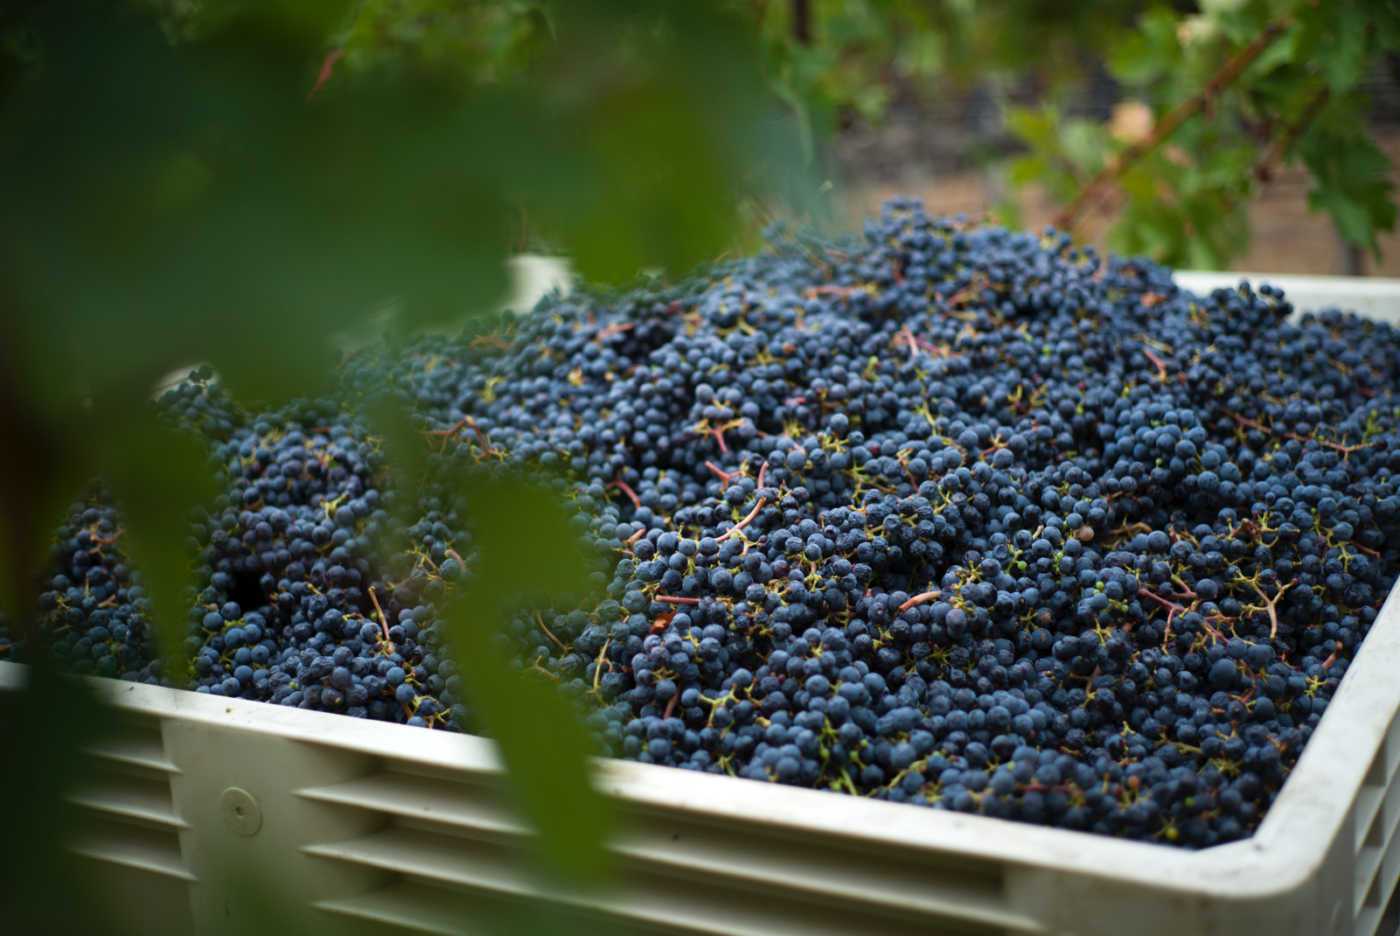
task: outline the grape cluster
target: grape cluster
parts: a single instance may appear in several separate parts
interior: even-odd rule
[[[718,266],[676,286],[547,298],[536,311],[487,334],[421,340],[400,354],[359,356],[347,367],[346,386],[390,386],[411,402],[441,459],[545,468],[563,478],[614,562],[601,600],[589,607],[521,615],[508,636],[521,668],[542,672],[579,702],[599,739],[618,757],[1198,848],[1241,838],[1255,828],[1311,735],[1400,568],[1400,332],[1332,310],[1293,319],[1283,294],[1265,285],[1195,295],[1175,287],[1168,270],[1142,260],[1102,257],[1054,232],[1036,236],[927,216],[916,202],[892,201],[859,239],[829,243],[779,233],[767,253]],[[466,524],[429,489],[404,550],[381,561],[370,545],[392,528],[385,501],[396,496],[364,431],[342,406],[303,404],[284,412],[240,416],[203,377],[175,390],[168,403],[187,422],[215,438],[229,494],[198,533],[208,577],[193,613],[190,646],[200,690],[442,727],[471,725],[433,620],[438,596],[472,568]],[[54,590],[83,589],[73,555]]]
[[[228,482],[227,494],[196,535],[204,545],[200,567],[209,573],[192,612],[189,645],[197,690],[428,727],[448,727],[467,718],[453,661],[443,653],[433,609],[426,593],[429,578],[441,588],[453,541],[435,511],[429,510],[408,530],[410,555],[416,558],[398,579],[390,578],[400,561],[380,567],[375,547],[383,539],[401,540],[386,508],[381,460],[364,429],[335,404],[301,404],[281,412],[257,414],[233,430],[214,448]]]
[[[122,529],[113,507],[96,495],[90,503],[75,509],[55,536],[52,573],[39,597],[38,609],[44,623],[49,651],[74,672],[152,683],[159,682],[158,648],[148,622],[149,602],[121,549]],[[14,651],[7,637],[1,644],[8,655]]]
[[[279,411],[248,414],[231,403],[208,371],[196,371],[162,397],[163,410],[176,422],[208,438],[225,488],[213,510],[193,527],[198,585],[189,616],[187,683],[196,691],[430,727],[461,728],[471,724],[454,663],[442,650],[432,598],[453,574],[445,551],[457,554],[436,509],[426,501],[422,519],[405,530],[394,529],[384,505],[383,465],[364,428],[335,403],[299,403]],[[162,676],[144,592],[122,557],[120,521],[100,496],[76,509],[56,540],[53,575],[40,599],[41,629],[53,652],[74,671],[158,684]],[[406,553],[380,562],[374,544],[387,539],[408,544]],[[7,638],[4,653],[16,654]]]

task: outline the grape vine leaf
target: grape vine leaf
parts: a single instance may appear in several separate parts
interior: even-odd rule
[[[560,501],[558,491],[518,476],[474,474],[462,489],[479,555],[463,586],[450,596],[446,613],[450,637],[473,705],[499,749],[511,779],[511,791],[538,834],[540,850],[548,865],[568,883],[597,885],[607,879],[608,865],[600,848],[613,823],[609,805],[593,786],[588,757],[598,753],[584,731],[577,712],[554,685],[514,668],[500,643],[512,614],[531,608],[584,606],[596,567],[589,559],[573,515]]]

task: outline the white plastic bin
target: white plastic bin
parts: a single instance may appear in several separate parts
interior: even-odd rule
[[[100,864],[148,932],[208,932],[250,910],[214,860],[230,852],[272,875],[302,901],[284,931],[333,917],[343,932],[469,933],[483,909],[518,900],[552,899],[603,919],[609,931],[739,934],[811,933],[1262,934],[1369,936],[1400,933],[1395,884],[1400,874],[1400,595],[1396,588],[1382,611],[1281,793],[1253,838],[1197,852],[853,797],[613,760],[599,762],[599,783],[620,807],[619,890],[583,897],[540,886],[518,858],[527,831],[505,806],[494,748],[485,740],[161,688],[95,679],[123,714],[126,732],[93,755],[92,784],[74,798],[92,816],[77,850]],[[1400,321],[1400,281],[1261,277],[1282,286],[1301,307],[1337,305]],[[1239,275],[1182,274],[1178,281],[1197,290],[1238,283]],[[0,692],[23,685],[24,667],[0,662]]]

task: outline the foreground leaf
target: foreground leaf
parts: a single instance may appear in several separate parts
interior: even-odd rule
[[[569,514],[552,489],[516,478],[474,474],[463,488],[481,556],[466,585],[452,598],[446,611],[451,642],[482,725],[497,744],[510,775],[511,790],[526,817],[539,833],[539,848],[549,867],[570,884],[597,884],[606,877],[603,844],[611,824],[608,804],[592,786],[588,758],[596,753],[575,711],[553,686],[518,671],[509,661],[502,639],[511,612],[525,607],[580,602],[587,595],[592,567]]]
[[[189,595],[193,581],[192,552],[189,538],[192,516],[198,508],[207,507],[218,492],[215,470],[210,465],[207,447],[199,437],[161,425],[151,411],[122,424],[120,433],[112,433],[102,447],[102,477],[111,490],[125,521],[125,541],[133,566],[141,571],[152,603],[152,614],[167,678],[179,686],[187,679],[185,641],[188,625]]]

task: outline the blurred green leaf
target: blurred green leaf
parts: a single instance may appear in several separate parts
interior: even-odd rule
[[[1150,184],[1139,190],[1141,194],[1132,197],[1126,209],[1110,231],[1109,242],[1112,249],[1124,253],[1181,258],[1184,254],[1187,237],[1184,220],[1178,208],[1160,197],[1154,186]],[[1148,176],[1148,172],[1139,170],[1128,175]]]
[[[93,867],[68,851],[84,828],[76,811],[66,800],[92,772],[91,761],[81,751],[109,734],[113,727],[112,710],[97,701],[86,682],[58,674],[46,655],[40,654],[26,667],[24,688],[0,687],[0,750],[5,751],[5,769],[0,771],[0,795],[9,806],[6,833],[0,840],[0,879],[5,882],[4,926],[7,933],[121,933],[118,923],[92,875]]]
[[[862,117],[868,120],[875,120],[882,116],[889,105],[891,94],[889,90],[881,85],[868,85],[853,94],[853,104]]]
[[[24,634],[34,619],[42,563],[48,559],[50,541],[69,505],[89,482],[93,453],[74,438],[74,427],[37,404],[26,386],[31,370],[40,364],[38,359],[14,355],[17,344],[11,332],[13,319],[5,321],[5,288],[0,285],[0,450],[13,454],[0,464],[0,571],[0,613],[14,623],[18,635]]]
[[[1120,81],[1129,85],[1141,85],[1151,81],[1171,68],[1179,56],[1178,16],[1168,8],[1158,7],[1145,12],[1138,22],[1137,29],[1126,34],[1108,52],[1107,65],[1111,74]]]
[[[1010,161],[1007,166],[1007,179],[1013,186],[1020,187],[1027,185],[1037,180],[1048,171],[1044,159],[1038,156],[1023,156]]]
[[[0,472],[0,483],[8,492],[0,502],[5,516],[0,529],[0,565],[5,571],[0,576],[0,614],[17,625],[11,629],[15,637],[37,637],[26,624],[33,621],[39,589],[38,584],[54,533],[70,506],[81,494],[85,479],[69,471],[61,470],[40,481],[17,477],[21,472]]]
[[[1366,4],[1372,26],[1374,28],[1378,47],[1385,52],[1393,52],[1400,48],[1400,9],[1391,0],[1369,0]]]
[[[596,101],[589,116],[578,115],[574,132],[589,132],[593,146],[585,176],[559,193],[554,205],[537,204],[533,214],[556,221],[573,260],[584,278],[613,282],[630,280],[642,270],[655,265],[682,271],[720,254],[737,222],[737,196],[724,169],[727,161],[723,138],[707,133],[690,116],[698,102],[681,86],[650,83],[622,89]],[[692,198],[687,186],[709,195],[703,199]]]
[[[1130,205],[1155,203],[1159,194],[1160,178],[1155,170],[1159,161],[1151,158],[1125,172],[1120,179],[1120,186],[1131,199]]]
[[[1242,45],[1252,41],[1277,14],[1269,3],[1245,2],[1238,0],[1201,0],[1202,12],[1232,44]]]
[[[1250,82],[1261,81],[1276,69],[1306,59],[1299,54],[1304,42],[1305,29],[1295,23],[1283,35],[1262,52],[1248,70],[1247,77]]]
[[[1071,119],[1064,122],[1060,130],[1060,138],[1063,152],[1079,171],[1087,175],[1098,171],[1102,166],[1107,155],[1112,149],[1108,133],[1101,124],[1092,121],[1080,119]]]
[[[1238,189],[1248,185],[1251,180],[1250,172],[1258,156],[1254,147],[1240,144],[1232,145],[1224,141],[1214,142],[1213,146],[1199,148],[1195,152],[1199,161],[1195,171],[1187,174],[1182,187],[1188,193],[1201,190],[1234,188]]]
[[[102,478],[110,488],[125,523],[124,543],[133,565],[141,571],[149,595],[166,678],[179,685],[187,678],[185,641],[188,631],[189,594],[193,584],[192,551],[189,539],[192,517],[197,509],[207,507],[219,491],[206,443],[199,436],[162,425],[152,411],[137,410],[137,415],[111,421],[99,442]]]
[[[1308,195],[1310,207],[1328,212],[1345,241],[1379,254],[1377,231],[1394,229],[1397,215],[1393,194],[1395,187],[1391,163],[1367,133],[1361,120],[1361,105],[1358,99],[1349,96],[1332,99],[1299,145],[1299,151],[1312,176],[1313,186]]]
[[[520,672],[511,663],[501,641],[510,614],[532,607],[583,605],[593,568],[571,516],[554,490],[518,477],[474,472],[461,488],[481,554],[465,585],[451,598],[446,613],[451,641],[473,704],[487,731],[499,747],[510,776],[512,792],[539,835],[539,847],[548,864],[570,884],[597,884],[606,879],[607,869],[602,844],[612,823],[608,804],[592,786],[587,757],[596,753],[575,711],[553,685]]]
[[[588,596],[591,591],[589,576],[595,569],[570,511],[561,501],[561,490],[514,475],[464,471],[466,504],[475,537],[493,546],[479,561],[478,587],[489,587],[495,604],[507,608],[560,600],[575,602]],[[473,601],[484,596],[473,595]]]
[[[336,43],[343,51],[349,68],[396,68],[408,64],[450,74],[472,83],[507,80],[519,75],[555,36],[549,4],[532,0],[508,0],[490,3],[443,0],[365,0],[357,5],[352,20]]]
[[[350,402],[366,420],[379,444],[391,473],[393,495],[385,505],[391,510],[395,529],[404,530],[419,518],[420,505],[418,493],[432,487],[429,442],[407,403],[386,390]],[[404,547],[395,537],[386,535],[371,546],[379,553],[381,563],[388,567],[396,551]]]
[[[557,91],[550,96],[530,140],[548,171],[512,184],[541,225],[555,228],[583,278],[610,282],[631,281],[641,270],[659,267],[676,274],[713,259],[732,246],[742,198],[777,191],[815,201],[816,179],[802,158],[799,122],[782,115],[759,66],[760,50],[742,20],[708,4],[669,3],[657,8],[609,2],[564,7],[557,27],[562,40],[537,66]],[[607,57],[596,54],[600,47],[613,50]]]
[[[518,670],[502,640],[512,614],[531,607],[586,606],[594,566],[560,490],[521,477],[455,464],[448,456],[433,464],[427,443],[402,402],[384,394],[361,403],[394,469],[398,490],[411,492],[432,484],[446,484],[468,517],[479,553],[463,586],[447,598],[443,611],[451,648],[486,733],[497,743],[509,773],[511,792],[539,836],[540,850],[549,867],[571,885],[595,885],[605,880],[607,868],[602,844],[610,826],[609,806],[592,788],[587,760],[595,751],[575,711],[552,684]],[[400,506],[406,521],[415,509],[411,495]]]
[[[897,54],[897,61],[901,68],[913,75],[927,77],[936,76],[945,63],[944,38],[941,33],[930,30],[914,32],[908,36],[907,44],[903,46]]]
[[[1326,4],[1303,5],[1300,15],[1305,27],[1317,37],[1313,49],[1315,67],[1319,67],[1334,93],[1345,93],[1359,82],[1367,67],[1368,32],[1371,28],[1372,11],[1368,9],[1369,4],[1356,0],[1334,0]]]
[[[499,749],[509,775],[509,792],[538,834],[538,849],[548,868],[572,886],[603,885],[610,873],[602,846],[611,826],[610,806],[592,787],[588,758],[599,753],[589,742],[577,714],[552,685],[517,671],[506,653],[494,643],[490,630],[504,621],[465,602],[454,602],[447,611],[449,630],[474,709]]]
[[[173,39],[187,41],[198,40],[254,19],[287,40],[311,47],[319,46],[330,32],[341,27],[352,5],[348,0],[304,0],[294,4],[280,3],[275,0],[219,0],[215,3],[204,0],[134,0],[131,6],[144,10],[156,16]]]
[[[107,4],[86,5],[90,28],[70,29],[63,15],[46,25],[43,76],[4,108],[11,130],[0,152],[0,170],[17,183],[1,243],[5,273],[13,277],[32,346],[56,362],[46,392],[62,397],[76,378],[91,393],[135,375],[149,382],[176,365],[209,360],[239,395],[266,399],[314,389],[331,360],[326,334],[393,301],[416,321],[440,319],[494,303],[504,290],[505,206],[475,166],[491,111],[473,112],[450,89],[416,78],[329,89],[307,102],[316,49],[284,29],[279,4],[247,4],[200,40],[172,46],[152,23]],[[86,117],[76,122],[66,117],[81,100]]]
[[[1005,111],[1004,116],[1007,127],[1011,132],[1024,141],[1035,151],[1046,153],[1058,151],[1059,138],[1056,129],[1059,117],[1052,109],[1040,109],[1012,106]]]

